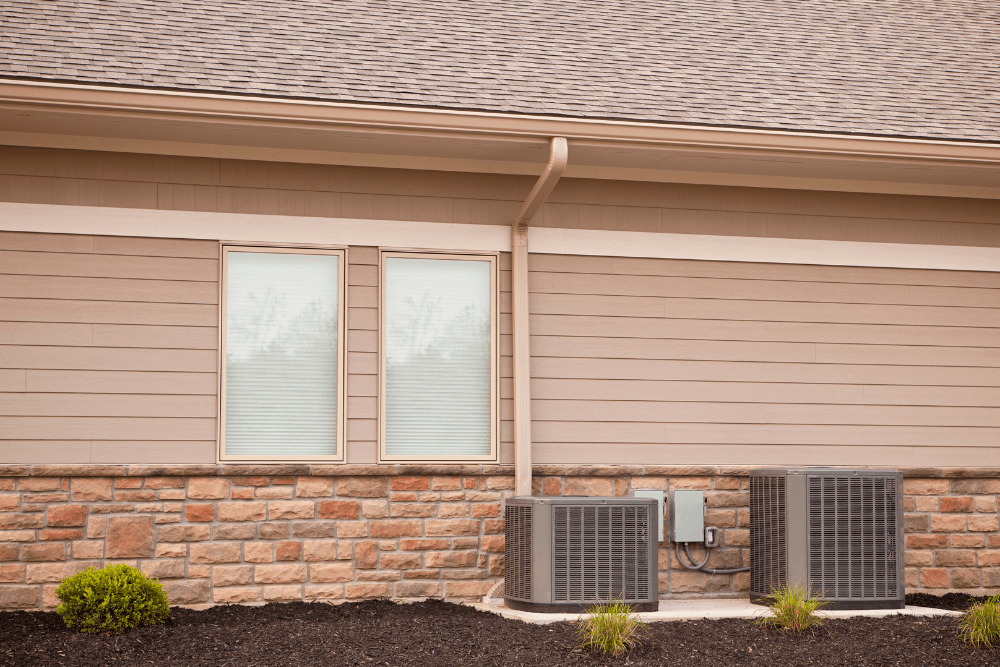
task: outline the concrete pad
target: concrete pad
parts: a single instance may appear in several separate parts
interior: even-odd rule
[[[666,600],[659,601],[659,610],[654,612],[641,612],[637,615],[645,623],[672,621],[733,618],[751,619],[771,615],[766,607],[750,603],[749,598],[735,599]],[[478,610],[497,614],[503,617],[541,625],[578,620],[583,614],[569,613],[543,613],[519,611],[505,607],[501,598],[485,598],[482,603],[468,603]],[[898,614],[916,616],[962,615],[960,612],[912,606],[908,606],[901,610],[844,610],[817,612],[822,616],[828,618],[867,617],[880,617]]]

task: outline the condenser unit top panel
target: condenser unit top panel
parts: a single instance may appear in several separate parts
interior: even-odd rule
[[[654,499],[627,497],[621,498],[591,497],[516,497],[505,500],[507,505],[531,504],[536,505],[558,505],[562,506],[571,505],[587,506],[604,505],[633,506],[657,506],[658,502]]]
[[[896,476],[901,474],[899,470],[886,469],[835,468],[831,467],[801,467],[797,468],[766,468],[754,469],[750,471],[750,476],[770,476],[793,475],[822,476],[840,476],[877,477]]]

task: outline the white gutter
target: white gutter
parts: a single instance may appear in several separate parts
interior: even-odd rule
[[[528,496],[532,495],[530,388],[530,380],[528,260],[528,227],[533,217],[549,195],[566,168],[568,160],[568,141],[562,137],[552,137],[550,147],[550,157],[545,169],[526,199],[511,226],[513,344],[515,463],[515,496]]]

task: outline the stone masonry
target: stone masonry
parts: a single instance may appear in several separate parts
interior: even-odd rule
[[[89,566],[126,562],[161,580],[173,604],[192,605],[300,600],[333,601],[367,598],[416,598],[479,599],[503,578],[503,499],[513,488],[512,466],[326,465],[72,466],[0,466],[0,608],[53,608],[58,581]],[[978,593],[1000,587],[1000,470],[921,469],[905,471],[906,589],[939,593],[954,590]],[[728,569],[749,561],[747,468],[642,466],[541,466],[535,466],[535,494],[553,495],[624,496],[632,489],[703,488],[708,501],[707,523],[722,528],[723,546],[714,551],[709,566]],[[749,581],[747,574],[714,576],[682,569],[665,543],[659,550],[660,597],[743,596]]]

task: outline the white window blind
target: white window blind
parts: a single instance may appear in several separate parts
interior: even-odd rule
[[[328,254],[299,254],[288,252],[228,252],[227,259],[225,418],[224,452],[227,457],[288,457],[333,456],[337,455],[339,256]]]
[[[491,452],[491,294],[492,264],[488,258],[474,260],[385,257],[385,332],[385,456],[415,459],[433,457],[461,458],[488,456]]]

